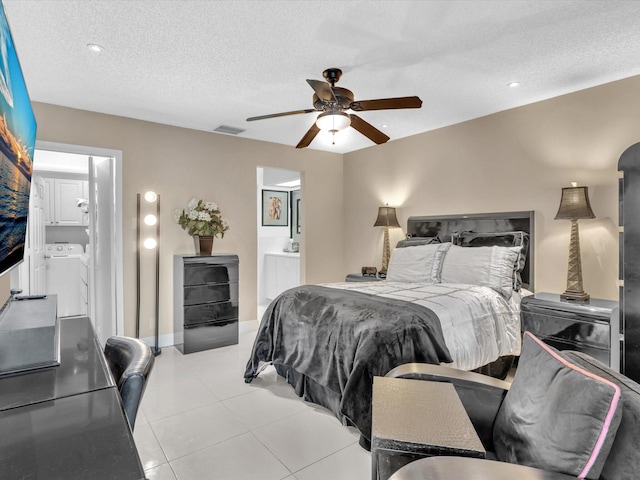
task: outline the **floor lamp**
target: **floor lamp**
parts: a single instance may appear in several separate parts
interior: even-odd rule
[[[571,221],[571,235],[570,239],[567,281],[567,287],[565,292],[561,295],[561,299],[571,301],[584,302],[588,301],[590,297],[583,289],[582,274],[578,222],[579,219],[593,219],[595,216],[591,208],[588,195],[588,187],[578,187],[576,183],[572,181],[572,187],[563,188],[559,209],[554,219],[566,219]]]
[[[155,258],[154,262],[155,276],[155,309],[154,313],[155,321],[155,344],[150,348],[155,356],[162,354],[159,345],[159,287],[160,269],[159,252],[160,246],[159,242],[160,236],[160,195],[152,191],[149,191],[144,194],[144,200],[148,203],[157,205],[155,214],[150,213],[144,216],[142,223],[144,223],[144,228],[155,226],[155,236],[153,230],[149,230],[150,234],[141,242],[141,194],[137,194],[137,213],[136,236],[136,276],[137,280],[136,299],[136,337],[140,338],[140,314],[141,304],[140,300],[141,282],[141,245],[146,249],[151,250],[155,249]]]
[[[374,225],[374,227],[384,227],[383,255],[382,258],[382,267],[379,273],[381,277],[386,276],[390,255],[389,228],[392,227],[400,227],[396,214],[396,209],[393,207],[388,207],[388,203],[385,207],[379,207],[378,216]]]

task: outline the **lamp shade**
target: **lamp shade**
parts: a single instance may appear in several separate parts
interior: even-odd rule
[[[592,219],[596,217],[591,208],[588,195],[588,187],[569,187],[565,188],[562,188],[562,194],[559,209],[554,219],[566,219],[570,220],[585,219]]]
[[[379,207],[378,215],[375,223],[373,227],[400,227],[396,214],[396,209],[393,207],[384,206],[386,207]]]
[[[344,129],[350,126],[351,122],[349,115],[343,112],[324,112],[318,116],[316,121],[316,125],[319,129],[331,132],[336,132]]]

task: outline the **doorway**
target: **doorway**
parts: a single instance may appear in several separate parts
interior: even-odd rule
[[[38,191],[33,200],[38,204],[29,208],[43,213],[29,216],[29,238],[23,264],[11,278],[11,286],[33,294],[56,293],[59,300],[59,316],[88,315],[102,345],[110,335],[124,335],[123,302],[122,220],[122,183],[121,174],[122,156],[121,151],[49,142],[36,142],[36,152],[34,156],[34,176],[32,189]],[[86,283],[85,298],[76,294],[75,286],[68,291],[60,290],[62,282],[56,280],[55,275],[70,275],[71,284],[77,281],[82,292],[82,277]],[[60,303],[64,295],[64,306]],[[47,285],[47,276],[51,285]]]
[[[257,209],[258,213],[257,224],[257,306],[257,320],[261,319],[265,309],[272,300],[283,291],[301,284],[300,251],[302,228],[302,195],[301,172],[267,167],[257,167]],[[274,210],[269,204],[276,201],[279,206],[276,210],[282,216],[278,219],[269,219]]]

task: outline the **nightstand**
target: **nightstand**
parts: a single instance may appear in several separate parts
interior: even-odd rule
[[[345,279],[346,282],[376,282],[384,280],[376,276],[365,276],[360,273],[351,273],[353,274],[348,274]]]
[[[521,309],[522,331],[529,331],[550,345],[560,350],[572,350],[584,352],[596,358],[605,364],[619,371],[620,365],[620,343],[621,337],[619,325],[618,302],[591,298],[588,302],[584,303],[561,300],[559,294],[543,293],[537,293],[533,295],[524,297],[521,302]]]

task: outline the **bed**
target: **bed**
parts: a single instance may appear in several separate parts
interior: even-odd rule
[[[246,382],[251,382],[270,363],[305,400],[327,407],[343,424],[357,427],[361,434],[361,444],[367,447],[371,434],[371,389],[374,376],[383,375],[398,365],[411,362],[442,363],[468,370],[476,369],[501,359],[519,354],[521,338],[519,308],[520,298],[533,288],[533,259],[534,211],[487,214],[409,217],[406,237],[393,249],[386,282],[346,282],[318,285],[305,285],[285,291],[269,305],[262,318],[244,376]]]

